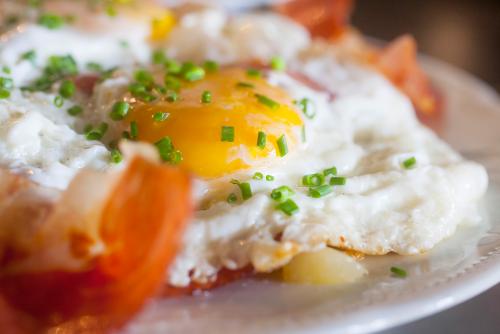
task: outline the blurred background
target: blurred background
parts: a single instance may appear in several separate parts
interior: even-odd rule
[[[425,53],[467,70],[486,81],[500,92],[500,0],[358,0],[355,9],[352,20],[354,26],[370,36],[386,40],[390,40],[404,33],[410,33],[416,37],[421,52]]]
[[[358,0],[352,19],[354,26],[368,35],[385,40],[390,40],[404,33],[410,33],[416,37],[420,51],[464,69],[484,80],[500,92],[500,0]],[[451,333],[456,334],[500,334],[500,285],[463,304],[433,316],[380,333],[389,334]]]

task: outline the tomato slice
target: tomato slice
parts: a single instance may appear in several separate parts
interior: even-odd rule
[[[166,269],[176,254],[184,227],[191,213],[190,186],[189,177],[183,172],[175,168],[150,162],[142,158],[137,157],[132,160],[115,187],[102,212],[100,228],[101,237],[106,246],[106,252],[101,256],[92,260],[87,271],[81,272],[58,271],[5,275],[0,278],[0,292],[11,306],[31,316],[41,328],[56,326],[72,331],[84,331],[102,332],[121,326],[144,305],[147,300],[156,293],[164,281]]]

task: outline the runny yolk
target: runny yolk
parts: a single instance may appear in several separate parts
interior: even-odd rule
[[[265,79],[249,77],[245,70],[240,68],[227,68],[208,74],[204,79],[189,83],[184,81],[179,92],[179,99],[171,103],[162,98],[151,103],[139,102],[134,103],[126,120],[130,122],[135,121],[138,126],[138,140],[154,143],[168,135],[176,149],[181,151],[183,158],[182,165],[203,178],[217,177],[252,167],[262,166],[274,158],[279,159],[281,155],[277,141],[283,134],[290,152],[300,143],[302,124],[302,120],[297,111],[293,106],[293,102],[285,91],[268,83]],[[222,141],[221,136],[222,127],[234,127],[234,142]],[[259,94],[279,103],[279,107],[272,108],[258,99],[255,94]],[[263,149],[256,145],[259,131],[266,133],[266,144]],[[206,91],[211,92],[211,103],[202,103],[202,94]],[[152,118],[158,113],[169,113],[165,121],[156,121]]]

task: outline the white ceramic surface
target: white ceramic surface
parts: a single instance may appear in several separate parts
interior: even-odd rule
[[[251,280],[237,282],[210,293],[156,302],[146,309],[126,330],[130,333],[282,333],[366,333],[390,327],[435,313],[472,297],[500,282],[500,98],[494,91],[481,82],[462,71],[437,61],[424,58],[425,68],[446,98],[446,118],[439,134],[467,157],[487,165],[490,177],[490,188],[482,204],[484,221],[479,227],[461,229],[454,237],[444,242],[429,254],[410,257],[403,257],[394,255],[367,259],[366,263],[370,272],[370,279],[353,286],[345,287],[319,287],[286,285],[278,282]],[[405,279],[392,278],[388,269],[395,264],[407,269],[409,276]]]

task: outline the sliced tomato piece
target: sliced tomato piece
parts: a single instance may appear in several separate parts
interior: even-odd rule
[[[305,26],[310,31],[312,35],[325,38],[338,38],[344,33],[346,28],[349,24],[350,17],[353,7],[353,0],[291,0],[276,6],[275,9],[279,12],[288,16]]]
[[[41,327],[60,326],[71,331],[84,330],[94,332],[100,332],[121,326],[153,296],[164,282],[166,269],[176,254],[184,227],[191,213],[190,188],[189,177],[183,172],[175,168],[150,162],[138,157],[133,160],[120,178],[102,212],[100,233],[106,247],[106,253],[89,263],[89,270],[82,272],[59,271],[5,275],[0,278],[0,290],[8,303],[16,309],[32,316]]]
[[[405,35],[398,38],[381,50],[375,58],[375,66],[389,79],[405,93],[411,99],[418,111],[427,114],[433,113],[438,107],[437,97],[426,75],[419,65],[417,57],[417,45],[415,39],[409,35]]]

